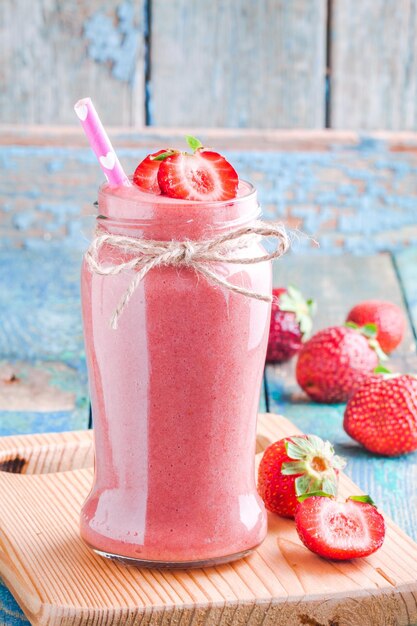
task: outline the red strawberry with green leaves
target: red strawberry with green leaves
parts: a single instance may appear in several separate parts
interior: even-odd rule
[[[401,308],[392,302],[377,300],[368,300],[360,303],[353,307],[349,313],[346,321],[354,323],[358,326],[362,326],[366,324],[374,324],[377,328],[377,339],[383,351],[387,354],[391,353],[401,342],[404,336],[406,325],[406,319]]]
[[[147,156],[136,168],[133,178],[134,184],[150,192],[164,195],[177,199],[209,202],[230,200],[236,197],[239,181],[236,171],[226,159],[218,153],[204,148],[199,140],[191,136],[186,136],[186,140],[193,153],[188,153],[173,149],[160,150]]]
[[[347,433],[371,452],[388,456],[396,456],[417,450],[417,378],[411,375],[390,374],[377,377],[373,377],[366,381],[357,389],[348,402],[344,416],[344,428]]]
[[[315,302],[311,299],[306,300],[298,289],[292,285],[287,288],[279,288],[273,289],[273,301],[271,311],[270,329],[266,361],[280,363],[287,361],[301,349],[303,342],[307,339],[311,332],[312,328],[312,316],[315,310]]]
[[[159,157],[162,155],[172,154],[174,151],[164,150],[161,150],[149,155],[138,164],[133,176],[133,183],[138,186],[152,193],[160,194],[160,188],[158,182],[158,172],[161,161]]]
[[[301,541],[308,549],[322,557],[334,560],[345,560],[369,556],[382,546],[385,536],[385,522],[383,517],[377,510],[373,502],[369,496],[352,496],[344,502],[339,502],[325,494],[308,496],[300,502],[295,518],[296,528]]]
[[[376,338],[377,329],[374,325],[369,324],[361,328],[352,328],[347,325],[327,328],[317,333],[303,345],[299,353],[296,369],[296,376],[298,384],[314,401],[331,403],[338,402],[346,402],[352,393],[375,369],[386,356],[381,350]]]
[[[172,154],[166,156],[161,162],[158,172],[158,183],[162,194],[174,198],[206,202],[223,201],[232,199],[236,197],[239,180],[236,171],[228,161],[218,153],[204,148],[200,141],[194,137],[186,136],[187,141],[193,153],[189,153],[176,151]]]
[[[264,502],[267,509],[284,517],[294,517],[298,504],[297,496],[321,490],[336,495],[338,482],[338,472],[345,466],[345,460],[335,455],[333,447],[330,442],[325,441],[314,435],[302,435],[282,439],[267,447],[261,460],[258,472],[258,491]]]

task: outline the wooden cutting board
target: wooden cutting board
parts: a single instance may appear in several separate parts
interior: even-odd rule
[[[252,555],[234,563],[206,569],[166,571],[133,568],[103,559],[87,549],[78,536],[78,520],[80,508],[92,482],[93,447],[91,431],[0,438],[0,550],[0,573],[32,624],[70,626],[86,625],[131,626],[159,625],[183,626],[395,626],[417,624],[417,545],[389,520],[386,540],[382,549],[369,558],[344,563],[328,562],[311,553],[300,543],[293,522],[270,514],[268,537]],[[258,453],[274,440],[301,432],[285,418],[270,414],[259,416],[258,435]],[[341,476],[341,495],[346,496],[361,491],[345,476]]]

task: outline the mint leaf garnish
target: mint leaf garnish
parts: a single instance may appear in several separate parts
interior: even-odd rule
[[[188,135],[185,136],[187,143],[190,148],[194,152],[198,149],[203,147],[203,145],[200,140],[192,136]]]

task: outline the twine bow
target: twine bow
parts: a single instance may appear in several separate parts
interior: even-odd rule
[[[156,241],[106,233],[98,234],[88,248],[85,257],[90,270],[102,276],[117,275],[125,271],[136,270],[136,273],[116,308],[111,319],[111,327],[116,330],[119,318],[139,284],[150,270],[160,266],[187,267],[193,269],[213,284],[224,287],[235,293],[266,302],[272,302],[271,295],[262,294],[236,285],[224,279],[211,269],[210,265],[216,263],[237,264],[241,265],[258,263],[280,258],[289,248],[289,239],[283,224],[258,221],[249,226],[234,230],[210,239],[198,241],[187,240],[181,241]],[[247,248],[250,242],[249,238],[260,237],[274,238],[277,244],[272,252],[259,256],[252,255],[247,257],[237,256],[235,251]],[[134,256],[130,260],[114,264],[100,261],[100,252],[103,246],[110,246],[122,250],[125,254]]]

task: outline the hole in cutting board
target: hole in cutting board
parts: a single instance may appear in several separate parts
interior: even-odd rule
[[[18,455],[7,459],[0,462],[0,471],[12,473],[18,473],[18,474],[22,473],[27,462],[27,460],[23,458]]]

